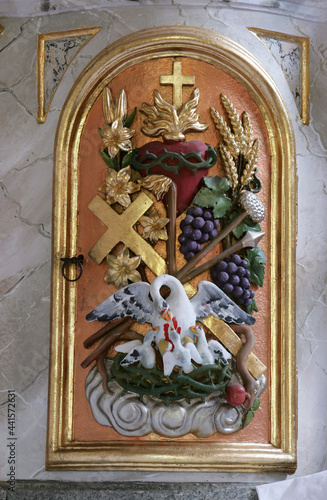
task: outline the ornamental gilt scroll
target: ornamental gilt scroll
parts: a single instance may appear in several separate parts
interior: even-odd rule
[[[74,332],[69,350],[73,359],[68,361],[73,377],[67,435],[72,442],[109,443],[121,443],[120,460],[125,460],[128,445],[139,443],[149,451],[153,444],[169,439],[172,460],[176,459],[175,445],[186,446],[186,440],[202,451],[206,443],[216,447],[250,443],[260,447],[271,444],[271,405],[275,402],[274,381],[270,384],[274,340],[271,334],[274,314],[276,261],[275,242],[276,205],[271,193],[275,188],[268,123],[253,97],[234,71],[183,52],[172,55],[162,49],[162,56],[144,59],[98,81],[94,97],[78,126],[72,189],[76,194],[76,203],[69,219],[75,238],[70,248],[83,257],[83,274],[77,282],[62,283],[72,292],[68,316]],[[119,464],[106,463],[105,468],[120,468]],[[93,451],[91,460],[102,468]],[[126,461],[132,469],[133,458]]]

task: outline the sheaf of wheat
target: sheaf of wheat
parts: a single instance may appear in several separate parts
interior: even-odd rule
[[[220,155],[229,181],[231,186],[234,191],[239,187],[241,189],[247,185],[253,178],[256,171],[256,167],[259,151],[259,145],[258,140],[253,140],[253,129],[248,114],[244,111],[240,117],[231,101],[223,94],[221,94],[221,101],[228,117],[230,123],[230,127],[217,110],[211,107],[210,112],[215,125],[216,129],[221,136],[223,141],[219,146]],[[243,163],[244,165],[243,171],[238,173],[237,166]]]

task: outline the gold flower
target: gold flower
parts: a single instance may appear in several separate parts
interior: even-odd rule
[[[158,242],[158,240],[167,240],[168,236],[165,227],[169,223],[169,218],[160,218],[157,212],[150,216],[143,216],[140,218],[140,222],[144,229],[143,232],[143,237],[150,240],[154,244]]]
[[[124,89],[121,90],[117,99],[115,100],[112,96],[110,89],[106,87],[103,92],[103,114],[106,124],[108,125],[112,124],[115,120],[120,119],[123,121],[127,116],[127,101],[126,94]]]
[[[137,282],[142,281],[141,274],[135,269],[140,265],[141,261],[141,256],[129,257],[129,251],[126,245],[123,249],[118,252],[117,256],[112,255],[108,254],[106,258],[109,269],[106,273],[104,277],[104,281],[108,283],[114,283],[117,288],[121,288],[127,285],[128,281]]]
[[[106,124],[101,128],[102,146],[101,145],[103,152],[106,148],[110,157],[114,158],[120,150],[129,151],[133,148],[130,139],[134,135],[135,131],[123,126],[122,118],[118,118],[110,125]]]
[[[131,203],[129,195],[130,194],[140,190],[140,186],[133,182],[130,182],[131,172],[131,167],[129,166],[117,172],[113,169],[109,168],[107,169],[106,178],[106,199],[109,204],[117,202],[125,208],[127,208]]]

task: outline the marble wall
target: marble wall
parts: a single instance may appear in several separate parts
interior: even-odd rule
[[[84,9],[74,0],[64,2],[5,0],[2,4],[4,34],[0,38],[0,78],[1,154],[0,159],[1,281],[0,312],[1,331],[0,346],[0,479],[7,480],[7,390],[16,390],[17,418],[17,479],[96,481],[100,480],[131,481],[256,481],[269,482],[286,477],[278,474],[248,474],[113,472],[47,472],[44,465],[45,456],[48,370],[49,324],[49,306],[52,169],[54,136],[60,111],[67,95],[77,76],[95,55],[106,46],[120,37],[144,28],[172,24],[193,25],[225,34],[253,53],[272,74],[286,101],[293,123],[297,140],[298,176],[299,180],[297,264],[297,352],[299,383],[299,400],[298,476],[326,469],[327,411],[327,295],[326,290],[327,244],[325,217],[327,210],[327,177],[326,173],[327,121],[325,114],[326,59],[327,43],[326,38],[327,6],[323,0],[262,1],[240,2],[177,0],[159,2],[155,0],[97,2],[96,10],[92,1],[83,1]],[[66,72],[52,101],[46,123],[37,124],[36,52],[38,34],[73,29],[86,26],[102,26],[102,30],[80,51]],[[310,125],[304,126],[301,122],[293,96],[283,71],[292,71],[298,63],[286,58],[283,70],[269,50],[254,34],[246,29],[251,26],[311,38],[310,99]]]

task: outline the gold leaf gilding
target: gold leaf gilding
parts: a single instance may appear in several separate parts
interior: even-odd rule
[[[143,237],[150,240],[153,243],[157,243],[159,239],[166,241],[168,238],[167,232],[165,228],[169,221],[168,218],[159,217],[159,213],[156,213],[150,217],[151,216],[143,216],[140,218],[140,222],[144,229],[143,232]]]
[[[199,116],[196,112],[200,96],[199,89],[195,88],[192,93],[191,99],[184,104],[179,111],[176,107],[166,102],[161,96],[158,90],[154,90],[154,106],[143,103],[140,111],[148,117],[144,121],[144,127],[141,129],[144,134],[154,138],[162,135],[164,140],[181,141],[185,141],[185,133],[191,131],[203,132],[207,129],[209,125],[198,123]]]
[[[103,92],[103,113],[106,125],[109,125],[118,119],[122,120],[122,121],[126,119],[127,115],[127,101],[126,94],[124,89],[121,90],[119,94],[118,99],[115,100],[112,95],[111,91],[107,86]]]
[[[152,192],[156,197],[158,201],[161,200],[168,191],[172,183],[171,179],[163,175],[150,175],[137,181],[142,187]]]
[[[113,169],[109,168],[107,169],[106,178],[106,199],[109,204],[112,204],[117,202],[125,208],[126,208],[131,204],[131,200],[129,195],[135,192],[140,190],[140,186],[133,182],[130,182],[131,172],[131,167],[129,166],[117,172]]]
[[[101,147],[103,151],[107,149],[108,153],[110,157],[114,158],[120,150],[129,152],[132,148],[131,139],[135,133],[135,131],[125,127],[123,127],[122,119],[118,118],[111,125],[105,124],[101,129],[102,143]]]
[[[129,281],[135,282],[142,281],[141,274],[135,269],[140,265],[142,257],[138,256],[130,258],[128,249],[126,246],[121,250],[120,250],[116,256],[109,254],[106,259],[109,269],[106,273],[104,277],[104,281],[108,283],[113,283],[118,287],[116,288],[121,288],[127,285]]]

